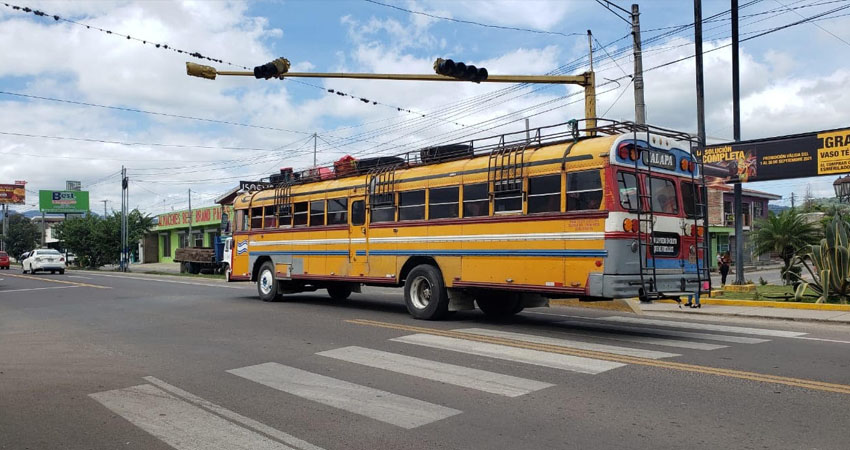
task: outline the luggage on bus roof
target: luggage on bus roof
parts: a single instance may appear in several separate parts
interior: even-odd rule
[[[423,163],[429,163],[469,157],[473,156],[473,146],[470,144],[450,144],[446,145],[436,146],[423,148],[420,152],[420,158]]]
[[[403,164],[405,161],[403,158],[395,156],[381,156],[383,157],[366,158],[357,160],[357,169],[358,173],[365,173],[374,168],[378,167]]]

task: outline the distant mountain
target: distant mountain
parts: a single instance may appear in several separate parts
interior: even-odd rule
[[[785,206],[773,204],[768,204],[768,210],[777,214],[790,208],[789,206]]]

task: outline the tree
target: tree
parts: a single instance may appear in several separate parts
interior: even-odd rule
[[[40,232],[30,219],[20,214],[10,214],[7,220],[9,220],[8,231],[8,235],[4,237],[6,251],[18,260],[23,253],[33,250],[38,244],[40,237]]]
[[[821,237],[821,231],[818,224],[809,222],[793,208],[777,214],[771,212],[768,218],[757,222],[757,229],[752,240],[754,252],[759,255],[772,252],[778,253],[784,263],[781,273],[784,280],[790,281],[791,277],[785,273],[795,269],[791,267],[795,255],[811,245],[818,243]]]
[[[121,215],[117,213],[104,217],[88,213],[84,216],[68,219],[56,227],[57,238],[61,240],[66,248],[76,254],[81,265],[91,268],[95,268],[108,264],[115,264],[120,261],[121,243]],[[143,237],[152,228],[152,218],[134,209],[128,215],[129,237],[127,242],[131,245]]]

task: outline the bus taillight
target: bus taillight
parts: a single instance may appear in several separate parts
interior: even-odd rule
[[[623,220],[623,227],[624,231],[629,232],[638,232],[639,224],[639,223],[637,219],[627,219],[629,218]]]

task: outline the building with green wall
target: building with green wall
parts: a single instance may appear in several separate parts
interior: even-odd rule
[[[221,236],[222,212],[226,213],[228,217],[232,217],[232,206],[215,206],[192,209],[191,214],[189,210],[176,211],[159,215],[157,219],[157,224],[153,231],[158,243],[158,262],[172,262],[176,249],[186,247],[213,247],[215,236]],[[189,235],[190,217],[192,233]]]

